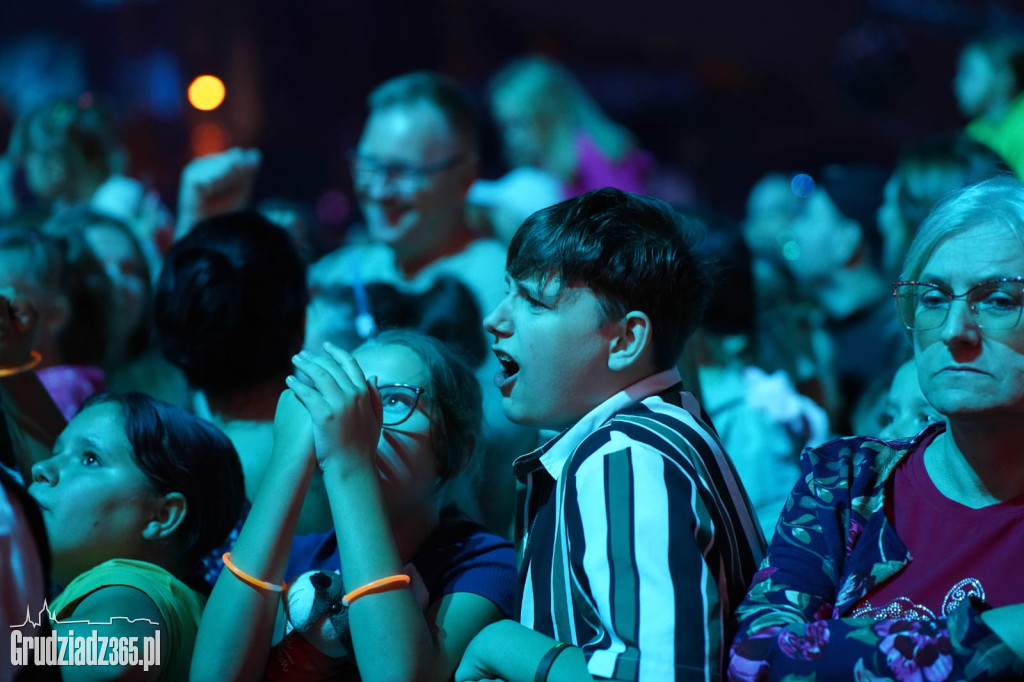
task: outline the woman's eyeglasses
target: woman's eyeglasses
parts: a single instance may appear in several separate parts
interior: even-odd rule
[[[382,405],[383,426],[396,426],[407,420],[414,412],[420,397],[426,390],[417,386],[396,383],[382,385],[377,387],[381,397]]]
[[[901,322],[910,331],[922,331],[938,329],[946,323],[953,300],[964,299],[979,328],[991,330],[1006,330],[1016,327],[1021,318],[1024,301],[1024,278],[1000,278],[979,283],[961,294],[955,294],[944,286],[928,282],[902,281],[893,284],[893,293]]]

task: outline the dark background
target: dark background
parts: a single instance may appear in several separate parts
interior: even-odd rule
[[[505,170],[485,104],[487,81],[510,57],[537,50],[565,62],[612,117],[629,127],[669,172],[690,182],[698,202],[738,217],[748,188],[757,177],[770,169],[813,169],[825,163],[861,161],[890,164],[904,144],[963,125],[950,89],[960,45],[982,32],[1024,28],[1024,3],[989,0],[723,0],[708,2],[653,0],[411,0],[258,2],[197,0],[58,0],[16,4],[3,0],[0,27],[0,132],[5,134],[16,111],[40,91],[83,88],[106,98],[118,113],[130,154],[132,173],[158,188],[172,206],[179,170],[196,148],[197,127],[214,123],[226,144],[260,147],[265,155],[256,195],[283,196],[314,204],[330,191],[350,193],[342,155],[358,138],[368,91],[383,79],[412,69],[431,68],[451,74],[469,86],[485,119],[484,176],[497,176]],[[189,80],[204,72],[223,77],[229,91],[224,105],[212,113],[189,108],[184,93]],[[79,71],[66,85],[56,84],[64,70],[56,54],[73,56]],[[34,41],[51,47],[27,56],[18,52]]]

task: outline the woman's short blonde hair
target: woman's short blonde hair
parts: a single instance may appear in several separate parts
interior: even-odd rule
[[[922,223],[909,248],[901,277],[904,280],[917,280],[937,248],[949,238],[981,225],[1002,225],[1013,231],[1024,244],[1024,184],[1013,175],[1005,174],[981,182],[956,191],[939,203]]]

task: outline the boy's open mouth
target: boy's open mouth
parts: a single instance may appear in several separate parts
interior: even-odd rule
[[[510,355],[503,351],[495,349],[494,352],[502,368],[494,375],[494,383],[498,388],[502,388],[506,386],[515,379],[519,371],[519,365]]]

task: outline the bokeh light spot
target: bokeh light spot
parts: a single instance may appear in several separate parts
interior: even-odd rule
[[[223,82],[214,75],[201,75],[193,80],[188,89],[188,99],[194,108],[204,111],[209,111],[217,108],[224,101],[226,90]]]
[[[808,199],[814,191],[815,187],[815,181],[809,175],[802,173],[798,173],[792,177],[790,185],[793,194],[800,198]]]

